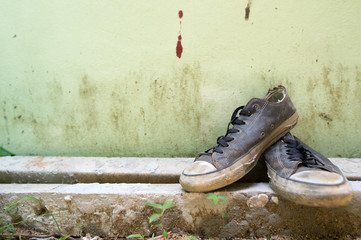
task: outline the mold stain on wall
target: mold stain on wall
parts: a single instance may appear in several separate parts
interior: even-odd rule
[[[143,152],[148,152],[148,156],[193,156],[199,149],[200,142],[194,143],[191,139],[197,139],[202,134],[201,123],[203,110],[201,104],[200,85],[202,81],[202,74],[199,64],[186,65],[167,74],[151,74],[147,75],[140,72],[132,72],[122,80],[125,85],[112,87],[113,90],[111,100],[112,104],[109,118],[112,119],[113,134],[119,139],[118,146],[114,148],[122,154],[142,156]],[[184,139],[189,139],[189,141],[184,141]]]
[[[270,71],[266,70],[258,76],[265,87],[270,87],[279,84],[286,86],[288,92],[300,115],[298,123],[292,131],[298,137],[317,150],[329,157],[358,157],[361,151],[353,145],[353,141],[361,141],[361,129],[358,123],[355,119],[361,118],[361,104],[354,104],[361,101],[361,97],[359,93],[361,85],[361,75],[358,66],[345,66],[342,64],[330,64],[313,69],[309,75],[301,76],[295,76],[294,79],[289,79],[288,76],[274,70]]]
[[[76,90],[64,85],[61,81],[55,78],[44,83],[42,88],[23,89],[22,100],[11,99],[11,102],[16,103],[16,106],[3,108],[3,112],[4,118],[12,117],[8,127],[12,131],[8,133],[9,139],[13,139],[13,147],[17,146],[28,155],[43,155],[45,151],[49,155],[78,155],[82,152],[92,154],[97,139],[98,123],[99,117],[97,114],[98,105],[96,100],[98,88],[85,73],[80,80]],[[14,152],[21,154],[18,150]],[[17,132],[21,132],[20,136]],[[26,137],[27,141],[23,141]]]
[[[10,143],[10,135],[8,119],[7,114],[7,103],[5,99],[2,103],[3,107],[2,105],[3,118],[4,128],[2,128],[3,133],[2,134],[3,136],[7,136],[7,140],[6,145],[9,145]]]
[[[209,124],[210,110],[204,107],[208,102],[204,102],[205,74],[198,63],[190,64],[181,63],[166,73],[138,71],[126,73],[108,81],[96,81],[95,77],[88,74],[80,75],[73,87],[65,86],[60,80],[54,79],[47,84],[45,89],[25,89],[22,98],[27,100],[20,102],[15,99],[4,99],[1,103],[1,116],[2,132],[9,139],[2,139],[2,144],[21,147],[23,138],[31,139],[35,146],[22,146],[26,154],[42,155],[43,151],[55,155],[145,156],[150,157],[174,156],[191,157],[203,150],[204,146],[213,141],[214,129]],[[358,66],[351,67],[339,64],[322,67],[305,82],[296,83],[276,73],[273,77],[270,73],[263,73],[264,85],[272,88],[274,84],[285,84],[301,115],[299,124],[295,128],[298,136],[321,152],[335,156],[349,157],[356,156],[361,153],[350,142],[359,141],[360,129],[357,119],[361,118],[361,96],[359,92],[361,85],[361,71]],[[304,102],[298,102],[300,95],[307,95]],[[15,140],[11,135],[17,132],[22,133]]]
[[[356,99],[360,99],[359,93],[360,87],[360,75],[358,67],[351,68],[339,64],[335,66],[324,66],[318,76],[310,77],[307,84],[307,106],[300,119],[303,129],[302,133],[305,141],[314,144],[317,150],[322,150],[334,157],[351,157],[359,154],[358,150],[350,149],[347,145],[350,141],[357,140],[354,138],[359,138],[360,128],[355,120],[361,117],[361,107],[356,107],[360,111],[349,111],[349,106],[353,105]]]
[[[251,10],[250,7],[251,9],[252,0],[248,0],[247,7],[246,5],[245,12],[245,17],[244,17],[247,22],[249,19],[250,14]]]
[[[79,95],[79,105],[83,107],[79,109],[79,113],[81,114],[83,120],[82,123],[87,131],[90,131],[99,127],[98,124],[98,115],[97,106],[98,108],[97,100],[97,96],[98,88],[92,81],[88,79],[88,75],[84,74],[80,84],[78,93]]]

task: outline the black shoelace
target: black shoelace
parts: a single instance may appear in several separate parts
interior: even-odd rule
[[[242,115],[248,117],[252,115],[256,110],[257,109],[253,106],[250,110],[246,110],[245,111],[244,106],[239,106],[241,107],[236,108],[233,113],[231,119],[232,120],[228,123],[227,130],[225,136],[221,136],[217,138],[217,144],[211,148],[205,151],[206,152],[210,152],[208,151],[213,150],[213,152],[222,153],[224,151],[220,148],[223,147],[227,147],[229,146],[227,142],[234,140],[234,138],[227,135],[231,133],[236,133],[241,131],[233,127],[236,125],[243,125],[246,123],[238,117]],[[233,125],[232,129],[229,125]]]
[[[304,148],[302,144],[299,141],[287,138],[283,138],[282,140],[287,144],[286,147],[289,148],[286,152],[287,152],[289,160],[294,161],[299,161],[301,160],[303,165],[307,167],[313,167],[319,165],[323,165],[321,166],[325,165],[315,157],[309,150]]]

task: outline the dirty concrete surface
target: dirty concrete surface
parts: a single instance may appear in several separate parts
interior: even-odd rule
[[[19,204],[19,211],[16,215],[6,216],[5,221],[10,222],[13,218],[24,219],[28,216],[36,217],[37,221],[30,221],[26,223],[26,227],[43,232],[56,234],[57,230],[54,221],[49,215],[40,216],[39,213],[53,213],[61,227],[63,232],[75,236],[88,234],[104,237],[127,236],[135,233],[139,233],[149,236],[153,233],[160,235],[159,228],[155,225],[160,222],[149,223],[149,218],[156,210],[146,205],[147,202],[154,203],[163,203],[170,200],[177,206],[166,211],[164,222],[165,229],[174,233],[184,233],[210,237],[221,237],[233,238],[270,236],[274,235],[299,236],[306,234],[323,237],[331,235],[338,238],[361,235],[361,219],[355,213],[361,213],[361,182],[351,182],[355,192],[353,201],[349,206],[340,208],[312,208],[294,204],[280,198],[272,191],[267,183],[237,183],[221,190],[217,194],[228,198],[229,202],[223,209],[220,205],[214,205],[212,201],[207,199],[207,193],[188,193],[183,191],[179,184],[24,184],[1,184],[0,205],[5,206],[21,197],[30,195],[40,199],[42,203],[40,210],[37,202],[25,201]],[[223,212],[229,215],[225,220],[228,228],[220,228],[224,223],[219,215]]]

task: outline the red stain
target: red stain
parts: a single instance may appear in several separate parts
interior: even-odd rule
[[[182,39],[181,35],[179,35],[178,38],[176,49],[176,54],[178,58],[181,58],[182,52],[183,52],[183,48],[181,43],[181,39]]]
[[[183,50],[183,47],[181,42],[182,38],[181,34],[182,22],[181,20],[180,21],[180,26],[178,39],[176,49],[176,54],[178,58],[181,58]],[[181,9],[178,13],[179,19],[181,19],[182,19],[183,15],[183,11]]]

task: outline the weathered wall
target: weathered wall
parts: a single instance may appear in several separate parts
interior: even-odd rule
[[[112,1],[71,1],[18,1],[2,2],[0,13],[0,146],[20,155],[67,155],[136,156],[191,156],[213,145],[217,136],[224,134],[233,109],[246,103],[251,96],[263,97],[269,87],[280,84],[285,85],[300,114],[299,122],[293,132],[306,142],[328,156],[361,157],[360,141],[361,97],[360,91],[361,79],[361,5],[355,1],[266,1],[256,0],[208,1],[171,1],[167,0],[149,1]],[[179,34],[181,34],[183,51],[180,59],[175,53]],[[248,20],[244,19],[247,5],[250,9]],[[179,18],[179,10],[183,10],[183,18]]]

